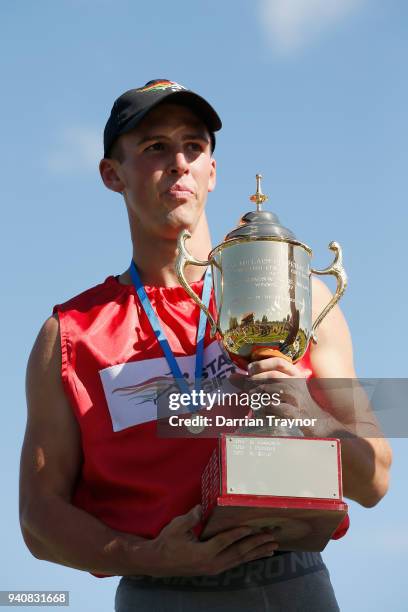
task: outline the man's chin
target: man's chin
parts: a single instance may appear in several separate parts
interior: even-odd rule
[[[191,233],[193,233],[195,228],[197,224],[184,222],[186,223],[170,223],[162,226],[162,227],[158,233],[158,237],[165,240],[172,240],[177,241],[180,234],[185,228]]]
[[[168,232],[177,237],[181,231],[185,229],[192,233],[194,232],[199,222],[199,218],[194,215],[184,214],[186,215],[181,215],[173,216],[175,215],[170,215],[167,221],[166,228]]]

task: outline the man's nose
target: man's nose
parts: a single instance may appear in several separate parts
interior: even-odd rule
[[[181,175],[185,173],[188,168],[188,162],[183,151],[177,150],[179,151],[175,151],[170,162],[169,167],[169,172],[172,174],[177,174]]]

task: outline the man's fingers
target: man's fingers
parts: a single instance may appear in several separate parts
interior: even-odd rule
[[[257,559],[263,558],[268,556],[272,556],[279,547],[277,543],[266,543],[249,552],[243,560],[242,562],[248,562]]]
[[[224,550],[229,547],[236,542],[246,537],[251,535],[254,531],[249,527],[243,526],[228,530],[214,536],[209,540],[203,543],[214,556],[220,553]]]
[[[226,552],[227,556],[234,558],[235,556],[242,557],[247,554],[248,551],[268,541],[272,541],[274,537],[274,534],[262,532],[255,535],[250,527],[241,527],[223,532],[213,537],[210,541],[206,542],[214,555]]]
[[[300,376],[299,369],[293,364],[284,359],[276,357],[271,357],[263,360],[251,362],[248,366],[248,373],[250,377],[258,374],[267,372],[270,373],[274,371],[291,376]]]
[[[269,371],[261,372],[254,374],[248,377],[248,382],[254,384],[259,382],[266,381],[278,381],[284,379],[290,379],[295,378],[288,374],[278,370]]]
[[[252,389],[249,393],[251,396],[263,393],[267,394],[275,400],[272,404],[272,408],[280,408],[274,396],[278,395],[280,404],[289,404],[293,406],[299,406],[301,403],[301,399],[305,397],[308,393],[307,384],[305,379],[296,379],[289,377],[284,378],[280,377],[275,379],[270,377],[267,378],[265,373],[265,378],[256,380],[252,379],[253,383]]]
[[[273,538],[275,537],[269,533],[261,533],[246,538],[224,550],[218,557],[218,562],[222,567],[221,571],[231,568],[248,561],[258,558],[269,556],[278,548],[278,544]]]
[[[278,545],[276,541],[276,534],[272,533],[262,532],[245,538],[237,543],[231,548],[235,548],[235,552],[241,559],[254,552],[261,546],[272,546],[274,550]]]

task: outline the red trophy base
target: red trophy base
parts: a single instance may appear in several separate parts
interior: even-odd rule
[[[204,518],[204,525],[199,538],[205,540],[225,530],[242,525],[248,525],[261,532],[264,528],[275,528],[280,550],[322,551],[347,513],[347,504],[342,501],[342,489],[340,443],[338,439],[317,438],[273,437],[258,434],[221,434],[219,446],[213,453],[202,476],[202,503]]]

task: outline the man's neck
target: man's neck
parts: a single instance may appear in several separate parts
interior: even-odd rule
[[[137,267],[143,285],[171,287],[180,285],[175,270],[175,263],[177,255],[177,240],[154,239],[150,237],[137,235],[137,230],[131,232],[133,245],[133,259]],[[191,237],[185,245],[191,255],[200,260],[207,260],[211,247],[211,241],[207,221],[203,214]],[[185,267],[185,278],[190,283],[200,280],[204,272],[203,267],[190,265]],[[119,276],[119,281],[123,284],[132,284],[129,268]]]

